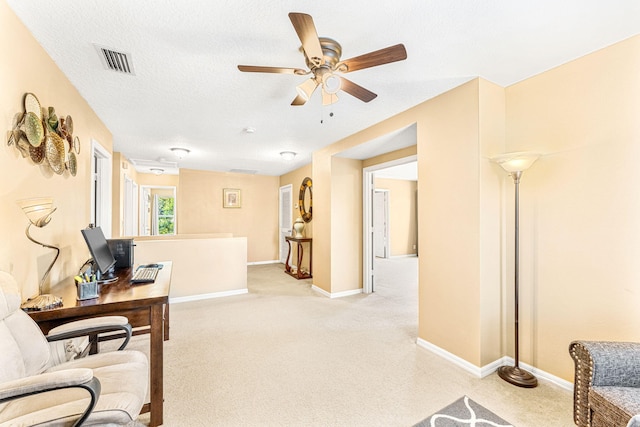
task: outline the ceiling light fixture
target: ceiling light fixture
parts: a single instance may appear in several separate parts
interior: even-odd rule
[[[170,149],[178,159],[182,159],[187,156],[190,152],[191,151],[185,148],[184,148],[175,147]]]
[[[160,175],[164,173],[164,169],[160,168],[150,168],[149,171],[156,175]]]
[[[290,151],[284,151],[280,153],[280,156],[285,160],[289,161],[294,159],[297,153]]]
[[[326,72],[322,77],[323,88],[325,92],[332,95],[337,93],[341,88],[341,80],[339,76],[330,72]]]
[[[299,96],[305,100],[303,101],[308,101],[315,90],[318,84],[314,78],[311,78],[306,80],[302,83],[300,85],[296,86],[296,90]]]

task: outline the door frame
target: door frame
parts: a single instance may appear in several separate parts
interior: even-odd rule
[[[90,214],[91,222],[96,226],[100,226],[106,238],[111,238],[112,232],[112,154],[97,141],[91,138],[91,210]]]
[[[285,263],[288,252],[288,245],[283,245],[282,233],[286,232],[290,235],[292,231],[293,221],[293,185],[291,184],[279,187],[279,206],[278,229],[279,262]],[[289,211],[291,219],[290,223],[288,228],[282,226],[283,217],[282,202],[282,195],[283,191],[288,189],[290,193],[290,202]]]
[[[138,215],[137,211],[138,199],[137,191],[138,187],[135,181],[126,174],[124,178],[123,212],[122,229],[123,236],[136,236],[138,233],[138,226],[137,221]]]
[[[368,294],[372,293],[374,288],[374,264],[373,231],[373,192],[375,189],[375,172],[379,170],[399,165],[417,161],[417,154],[407,157],[363,168],[363,293]]]

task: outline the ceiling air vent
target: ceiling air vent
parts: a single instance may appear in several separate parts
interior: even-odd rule
[[[231,169],[228,171],[232,173],[251,174],[255,174],[259,171],[255,170],[243,169]]]
[[[117,51],[100,45],[94,45],[99,54],[102,63],[105,68],[106,69],[126,74],[135,75],[131,58],[131,54]]]

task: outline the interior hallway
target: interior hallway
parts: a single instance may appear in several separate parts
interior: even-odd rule
[[[171,340],[165,343],[165,426],[411,426],[465,394],[518,427],[566,427],[572,425],[571,393],[543,380],[536,389],[522,389],[509,385],[493,374],[483,379],[477,378],[417,345],[417,258],[399,258],[380,262],[378,284],[375,294],[330,299],[311,291],[311,280],[298,281],[285,274],[281,264],[249,266],[249,294],[171,305]],[[141,347],[145,341],[137,339],[133,347]],[[388,269],[394,262],[401,268]]]

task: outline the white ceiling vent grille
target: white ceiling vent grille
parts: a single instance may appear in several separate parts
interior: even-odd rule
[[[250,174],[252,175],[257,173],[258,172],[257,170],[243,169],[230,169],[229,172],[233,173]]]
[[[100,57],[102,63],[105,68],[106,69],[126,74],[135,75],[132,61],[130,53],[120,52],[113,49],[98,45],[94,45]]]

